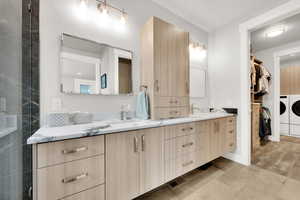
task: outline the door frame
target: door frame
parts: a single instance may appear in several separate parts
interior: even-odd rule
[[[253,18],[239,25],[240,35],[241,65],[240,75],[241,79],[241,109],[240,113],[241,117],[241,129],[243,134],[241,136],[241,150],[244,156],[243,157],[242,163],[246,165],[251,165],[251,114],[250,81],[250,64],[249,60],[250,56],[250,32],[254,30],[262,27],[277,21],[279,21],[296,14],[300,12],[300,0],[292,0],[267,12],[263,14]],[[278,106],[274,107],[274,113],[279,113],[279,107]]]
[[[298,47],[295,47],[279,51],[274,53],[274,69],[273,82],[274,86],[273,93],[274,91],[273,100],[273,106],[278,108],[276,108],[276,110],[278,113],[273,112],[275,113],[272,116],[272,120],[274,120],[274,135],[271,139],[274,141],[280,142],[280,60],[282,56],[287,56],[291,54],[298,53],[300,52],[300,46],[296,46]]]

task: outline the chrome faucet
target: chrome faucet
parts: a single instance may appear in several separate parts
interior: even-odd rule
[[[195,114],[195,110],[200,111],[201,111],[201,108],[196,106],[194,105],[196,104],[192,104],[191,106],[191,110],[192,114]]]

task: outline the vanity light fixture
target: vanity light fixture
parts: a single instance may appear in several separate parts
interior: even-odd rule
[[[190,54],[192,59],[199,60],[204,60],[202,59],[206,58],[207,54],[207,49],[205,45],[197,43],[191,42],[189,46]]]
[[[125,9],[120,9],[111,5],[107,3],[107,0],[102,1],[100,0],[96,0],[98,3],[98,9],[102,16],[104,17],[108,17],[110,14],[111,13],[117,15],[119,18],[120,16],[120,23],[122,24],[126,24],[127,13],[123,10]]]
[[[268,38],[273,38],[278,36],[282,34],[287,31],[287,27],[283,25],[276,25],[278,26],[274,26],[270,28],[266,31],[265,36]]]

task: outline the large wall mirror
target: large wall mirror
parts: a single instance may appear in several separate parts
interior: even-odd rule
[[[61,66],[61,90],[63,93],[74,94],[101,95],[113,95],[132,94],[132,53],[131,51],[111,46],[107,44],[101,44],[93,41],[62,33],[60,58]]]

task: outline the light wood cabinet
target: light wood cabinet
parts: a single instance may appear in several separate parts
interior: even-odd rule
[[[296,95],[300,94],[300,78],[299,80],[300,72],[300,67],[298,66],[291,66],[289,67],[284,67],[280,69],[280,95]]]
[[[180,124],[140,130],[109,134],[104,136],[97,136],[35,145],[33,149],[34,163],[34,200],[97,200],[131,200],[164,184],[192,170],[221,156],[225,153],[235,150],[236,142],[236,121],[235,117],[226,117],[224,118]]]
[[[189,34],[175,26],[155,17],[153,17],[143,26],[141,34],[141,84],[148,86],[148,93],[150,98],[151,110],[151,118],[155,119],[174,118],[187,116],[189,113],[189,51]],[[177,110],[173,108],[177,107],[184,107]]]
[[[106,141],[107,162],[106,163],[107,168],[106,195],[106,200],[129,200],[134,198],[141,194],[151,190],[162,184],[163,184],[164,171],[163,169],[164,165],[163,152],[163,128],[155,128],[153,129],[147,129],[139,131],[134,131],[123,133],[108,135]]]
[[[104,155],[81,160],[66,163],[61,165],[57,165],[45,168],[38,169],[37,174],[38,200],[57,200],[74,194],[88,189],[104,183]]]
[[[140,180],[139,176],[140,170],[139,162],[140,164],[139,146],[140,148],[138,131],[132,131],[130,132],[113,134],[106,136],[106,200],[129,200],[134,198],[138,196],[140,192]]]
[[[196,125],[196,130],[199,140],[199,149],[200,149],[197,155],[198,155],[198,162],[199,166],[200,166],[210,161],[211,161],[210,148],[210,143],[212,142],[210,139],[211,132],[210,129],[210,121],[203,121],[201,122],[197,122]]]

